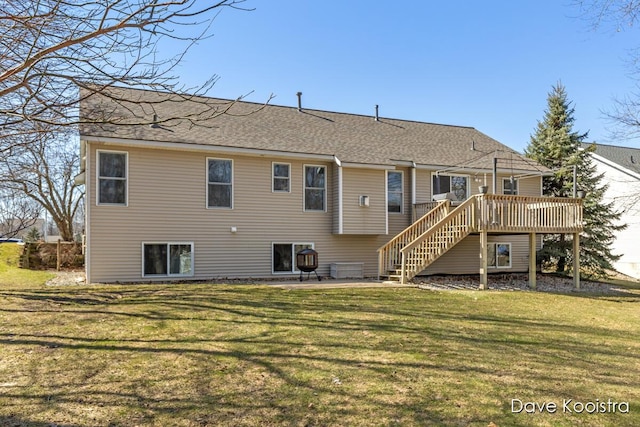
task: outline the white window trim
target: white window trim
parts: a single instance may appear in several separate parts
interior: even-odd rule
[[[141,243],[141,273],[142,277],[149,278],[176,277],[193,277],[195,274],[194,266],[195,262],[194,242],[156,241],[146,241]],[[145,274],[145,258],[144,249],[145,245],[167,245],[167,274]],[[170,253],[169,246],[172,245],[191,245],[191,274],[170,274]]]
[[[128,206],[129,190],[129,151],[110,150],[98,149],[96,151],[96,205],[101,206],[117,206],[126,207]],[[125,203],[101,203],[100,200],[100,153],[125,154]],[[113,177],[104,177],[107,179],[114,179]],[[117,179],[121,178],[114,178]]]
[[[431,175],[431,179],[430,183],[431,189],[431,197],[432,199],[435,194],[439,194],[438,193],[434,193],[435,189],[433,185],[433,178],[438,175],[443,176],[447,176],[451,177],[452,176],[463,177],[467,179],[467,192],[465,200],[469,198],[471,189],[470,190],[471,183],[471,179],[470,175],[461,174],[453,173],[444,173],[438,174],[432,171]],[[456,203],[460,203],[463,201],[453,201]]]
[[[404,210],[405,198],[405,191],[404,171],[396,170],[387,170],[386,173],[386,193],[387,191],[386,198],[386,205],[387,213],[394,215],[404,214],[405,208]],[[401,177],[401,201],[400,208],[401,208],[400,212],[391,212],[388,210],[389,206],[389,194],[388,177],[390,173],[400,173]]]
[[[488,265],[488,268],[493,269],[511,269],[512,267],[512,244],[507,242],[490,242],[487,244],[494,246],[495,259],[496,265]],[[498,259],[497,246],[499,245],[505,245],[509,246],[509,265],[507,266],[498,266]]]
[[[234,208],[235,196],[234,198],[235,188],[235,164],[233,159],[213,157],[207,157],[205,165],[205,179],[206,185],[205,189],[206,201],[206,205],[205,205],[207,209],[222,210],[233,210]],[[212,160],[231,161],[231,200],[230,207],[224,206],[209,206],[209,174],[209,161]]]
[[[510,183],[510,178],[503,178],[502,181],[502,193],[505,194],[505,183],[508,182]],[[516,178],[514,178],[514,181],[516,185],[515,191],[515,195],[518,195],[519,193],[519,180]]]
[[[303,212],[311,212],[320,213],[327,212],[327,199],[328,177],[328,169],[326,165],[303,164],[303,177],[302,175],[303,182]],[[323,210],[306,209],[306,167],[324,168],[325,179],[324,186],[324,191]]]
[[[270,246],[271,254],[271,269],[272,275],[298,275],[302,272],[296,268],[296,255],[293,251],[296,245],[309,245],[313,249],[315,249],[315,244],[312,242],[299,242],[277,241],[273,241]],[[282,245],[290,245],[292,253],[292,271],[274,271],[274,244]]]
[[[291,177],[292,173],[292,168],[291,163],[279,162],[272,162],[271,170],[272,182],[272,193],[291,193],[292,191],[292,187],[291,183],[292,181]],[[276,177],[275,174],[275,165],[286,165],[289,167],[288,184],[288,190],[286,191],[280,190],[276,190],[274,187],[274,183],[276,179],[276,178],[283,179],[282,177]]]

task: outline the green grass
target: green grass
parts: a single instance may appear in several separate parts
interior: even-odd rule
[[[436,292],[407,288],[288,290],[265,286],[214,285],[44,286],[42,279],[29,285],[0,284],[0,425],[17,426],[196,426],[325,426],[392,425],[487,426],[492,422],[499,426],[640,426],[640,294],[617,296],[561,295],[525,292],[459,291]],[[562,412],[563,398],[579,402],[606,401],[629,402],[629,413],[570,414]],[[512,400],[559,403],[559,411],[553,414],[516,414],[511,411]]]
[[[52,273],[44,271],[35,271],[22,269],[18,268],[20,255],[23,247],[21,245],[4,243],[0,245],[0,286],[9,286],[13,288],[26,287],[31,287],[35,284],[45,282],[54,276]]]

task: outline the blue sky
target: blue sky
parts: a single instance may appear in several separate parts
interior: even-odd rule
[[[613,98],[627,95],[635,88],[627,64],[629,50],[639,44],[633,30],[613,31],[593,31],[569,0],[463,1],[406,0],[401,2],[353,0],[248,0],[244,5],[255,10],[248,12],[226,9],[221,12],[213,26],[214,36],[194,48],[178,70],[184,84],[199,84],[212,73],[220,76],[211,96],[233,98],[250,93],[246,100],[260,102],[275,94],[272,104],[297,106],[296,92],[303,91],[303,105],[308,108],[371,115],[378,103],[381,116],[436,123],[471,126],[520,152],[526,147],[538,121],[543,118],[548,93],[559,80],[563,83],[575,109],[575,130],[589,133],[589,141],[640,147],[640,140],[612,141],[606,129],[612,127],[601,111],[611,108]]]

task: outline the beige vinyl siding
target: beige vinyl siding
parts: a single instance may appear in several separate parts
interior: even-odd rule
[[[386,174],[384,170],[343,167],[343,234],[364,234],[386,235]],[[369,207],[360,206],[360,196],[369,196]]]
[[[116,150],[129,152],[129,206],[99,206],[95,204],[95,164],[96,148],[110,149],[103,145],[91,143],[89,153],[89,171],[87,180],[90,250],[87,263],[91,282],[134,282],[152,280],[142,276],[142,242],[194,242],[194,279],[204,280],[224,277],[261,278],[272,276],[272,242],[286,243],[311,242],[319,253],[319,275],[328,275],[332,262],[365,262],[365,275],[377,275],[377,248],[386,241],[386,235],[358,236],[340,236],[332,234],[334,217],[335,165],[327,162],[327,212],[304,212],[303,197],[304,192],[303,169],[309,162],[287,159],[291,166],[291,193],[272,193],[272,162],[283,159],[242,156],[217,156],[213,154],[120,147]],[[233,158],[233,209],[206,209],[207,176],[207,158]],[[379,185],[384,188],[384,171],[377,170],[351,176],[362,180],[368,176],[378,176]],[[379,192],[371,192],[372,199],[380,197]]]
[[[466,238],[421,273],[421,275],[440,274],[478,274],[480,266],[480,244],[479,235],[471,235]],[[490,268],[488,273],[496,273],[501,272],[508,273],[528,271],[528,235],[489,235],[487,240],[491,243],[511,243],[511,268]]]
[[[431,186],[431,175],[433,171],[424,169],[416,169],[416,203],[423,203],[432,201]]]
[[[516,174],[517,182],[518,195],[527,196],[533,196],[537,197],[541,196],[542,188],[542,178],[538,176],[534,177],[521,178],[517,178]],[[511,175],[498,174],[498,194],[504,194],[503,183],[503,179],[509,179]],[[489,188],[491,192],[492,183],[490,181]]]
[[[272,274],[272,243],[312,243],[319,254],[319,275],[329,276],[331,262],[364,262],[366,276],[377,276],[377,249],[411,222],[411,170],[403,167],[404,213],[389,215],[389,235],[384,234],[386,226],[386,172],[379,169],[343,168],[344,235],[334,234],[337,227],[337,165],[332,162],[307,161],[288,158],[249,156],[116,146],[113,151],[128,152],[128,206],[96,205],[96,149],[111,150],[110,146],[91,142],[88,147],[87,184],[88,280],[92,282],[134,282],[155,280],[166,281],[170,278],[145,278],[142,274],[142,242],[166,243],[173,242],[193,243],[194,279],[288,277],[292,274]],[[233,209],[208,209],[206,205],[207,183],[207,158],[222,158],[233,160]],[[479,249],[478,236],[471,236],[435,263],[424,273],[478,273],[479,263],[471,260],[478,259]],[[327,167],[326,212],[304,212],[304,167],[307,163]],[[527,236],[491,236],[492,241],[512,243],[512,271],[527,271]],[[291,192],[272,192],[272,165],[273,161],[291,164]],[[425,201],[430,199],[431,170],[417,170],[417,201]],[[359,207],[359,195],[370,195],[370,208]],[[540,187],[521,186],[534,193]]]

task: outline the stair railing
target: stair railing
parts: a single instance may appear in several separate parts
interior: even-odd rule
[[[405,284],[446,252],[472,232],[478,228],[478,200],[483,196],[479,195],[470,197],[442,219],[411,242],[400,249],[401,257],[401,283]]]
[[[379,259],[379,276],[383,275],[390,269],[392,269],[401,262],[401,255],[400,250],[425,232],[447,215],[450,211],[451,203],[449,200],[443,200],[438,203],[435,208],[428,212],[407,228],[397,235],[383,246],[378,249]]]

